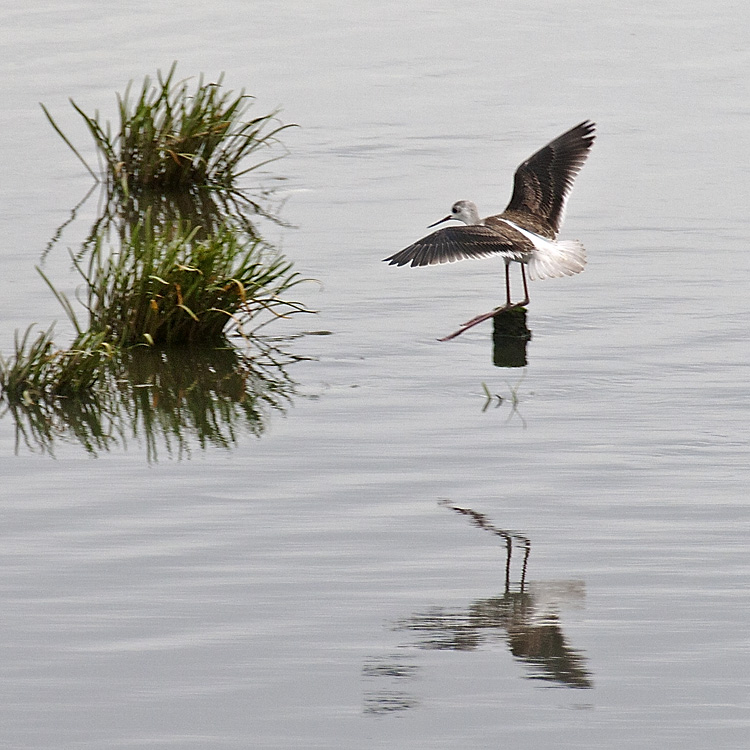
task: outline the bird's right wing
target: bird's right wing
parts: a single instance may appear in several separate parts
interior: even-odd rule
[[[552,229],[555,234],[559,231],[564,217],[566,204],[575,178],[582,168],[595,139],[595,124],[587,120],[574,127],[545,146],[520,165],[515,173],[513,194],[505,212],[531,216],[531,226],[537,221],[542,221]]]

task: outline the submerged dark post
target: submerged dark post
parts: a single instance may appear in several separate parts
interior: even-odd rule
[[[532,335],[526,324],[527,309],[523,307],[515,307],[496,315],[493,319],[493,362],[495,366],[500,367],[514,368],[523,367],[527,365],[526,346]]]

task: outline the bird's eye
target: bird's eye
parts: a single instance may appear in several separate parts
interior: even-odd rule
[[[454,206],[452,208],[452,213],[456,214],[456,213],[460,212],[459,211],[458,207]]]

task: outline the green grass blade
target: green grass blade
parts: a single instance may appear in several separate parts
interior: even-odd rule
[[[77,157],[92,176],[96,182],[100,181],[99,177],[96,174],[90,167],[82,156],[65,135],[54,120],[44,104],[40,103],[40,105],[46,117],[54,129]]]

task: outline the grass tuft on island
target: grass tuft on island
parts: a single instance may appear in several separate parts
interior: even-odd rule
[[[90,331],[106,334],[117,347],[144,344],[169,347],[224,345],[227,332],[234,331],[248,335],[275,319],[306,310],[301,304],[285,300],[285,294],[303,280],[292,269],[292,263],[260,240],[245,237],[230,229],[224,229],[202,239],[196,238],[196,229],[186,232],[177,224],[152,231],[148,221],[135,229],[117,252],[111,252],[100,243],[93,247],[86,268],[80,259],[73,259],[89,293],[85,304],[90,316]]]
[[[176,62],[165,75],[157,71],[156,83],[146,76],[138,96],[131,100],[132,81],[117,99],[120,122],[115,132],[110,122],[101,122],[98,110],[93,116],[86,113],[71,99],[71,104],[84,121],[92,136],[103,165],[102,178],[110,192],[127,197],[145,192],[183,192],[207,187],[230,191],[238,190],[237,180],[242,176],[280,158],[277,154],[245,167],[245,159],[260,150],[279,145],[277,134],[294,125],[278,123],[277,111],[246,119],[254,98],[242,92],[222,91],[223,73],[214,83],[205,83],[201,74],[195,90],[191,92],[188,80],[175,81]],[[41,105],[50,123],[94,177],[99,178],[57,124],[47,109]]]
[[[146,76],[138,96],[131,98],[132,81],[118,100],[120,120],[118,131],[100,120],[99,113],[89,116],[71,100],[92,135],[103,167],[98,177],[42,105],[49,122],[95,178],[106,186],[105,208],[79,253],[70,252],[73,262],[85,285],[79,296],[88,315],[88,325],[81,325],[70,301],[40,271],[74,327],[75,337],[68,350],[56,347],[52,339],[53,327],[35,334],[33,325],[16,337],[14,350],[8,358],[0,357],[0,396],[17,405],[84,396],[102,385],[109,362],[134,346],[193,349],[230,346],[228,336],[235,333],[248,339],[269,322],[299,312],[310,312],[303,304],[285,299],[289,291],[302,281],[288,260],[262,238],[246,214],[271,217],[238,184],[239,178],[281,157],[272,152],[268,159],[248,162],[248,157],[278,144],[277,135],[289,126],[276,121],[276,112],[247,119],[253,97],[222,90],[223,74],[215,83],[205,83],[202,75],[193,91],[186,80],[175,80],[176,62],[165,75],[158,71],[155,82]]]

